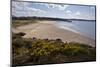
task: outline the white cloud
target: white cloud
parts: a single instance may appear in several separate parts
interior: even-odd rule
[[[91,6],[90,9],[95,9],[95,7],[93,6]]]
[[[74,14],[76,15],[80,15],[82,14],[78,11]]]
[[[41,13],[45,13],[45,11],[43,10],[30,7],[27,7],[23,10],[30,12],[34,12]]]
[[[69,10],[66,11],[67,14],[71,14],[73,12]]]
[[[43,10],[34,8],[29,6],[31,3],[25,2],[12,2],[12,15],[17,16],[33,16],[38,14],[45,13],[45,11]]]
[[[45,4],[41,3],[41,5],[44,5],[49,8],[52,8],[60,10],[65,10],[69,5],[56,4]]]
[[[70,5],[66,5],[58,7],[61,9],[59,10],[64,10]]]

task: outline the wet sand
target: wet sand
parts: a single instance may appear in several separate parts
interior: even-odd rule
[[[34,37],[42,39],[48,39],[46,38],[51,39],[57,39],[58,38],[63,40],[61,41],[67,42],[65,41],[69,42],[73,42],[72,41],[86,44],[90,45],[94,47],[95,47],[95,40],[92,39],[77,33],[73,32],[72,31],[59,28],[54,24],[56,23],[52,23],[56,21],[38,21],[38,23],[31,24],[20,26],[16,28],[12,28],[12,31],[15,33],[21,32],[25,32],[27,34],[23,37],[26,38],[33,38]]]

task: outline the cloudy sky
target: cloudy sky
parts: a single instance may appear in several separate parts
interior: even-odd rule
[[[44,3],[29,2],[19,2],[13,1],[12,4],[12,15],[19,17],[23,16],[27,16],[25,17],[29,16],[33,16],[46,17],[50,17],[65,18],[70,18],[83,19],[87,19],[94,20],[95,18],[95,6],[86,6],[74,5],[62,4],[58,4]]]

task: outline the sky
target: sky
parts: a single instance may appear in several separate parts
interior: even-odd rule
[[[31,2],[24,2],[16,1],[12,1],[12,15],[17,17],[21,17],[24,16],[25,17],[29,16],[32,17],[30,16],[45,17],[59,18],[74,19],[82,19],[95,20],[95,6],[89,6],[83,5],[79,5],[65,4],[60,3],[62,4],[45,3]]]

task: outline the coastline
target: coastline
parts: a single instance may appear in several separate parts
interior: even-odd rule
[[[57,38],[62,39],[63,42],[67,42],[65,41],[70,42],[77,42],[91,45],[91,46],[95,47],[95,40],[92,39],[85,36],[78,34],[80,33],[75,33],[75,32],[68,30],[70,29],[67,30],[57,27],[54,22],[56,21],[38,21],[38,23],[25,25],[17,27],[18,28],[12,28],[12,31],[15,33],[21,32],[25,32],[27,34],[23,37],[26,38],[33,38],[34,37],[42,39],[48,39],[46,38],[51,39],[59,39]]]

